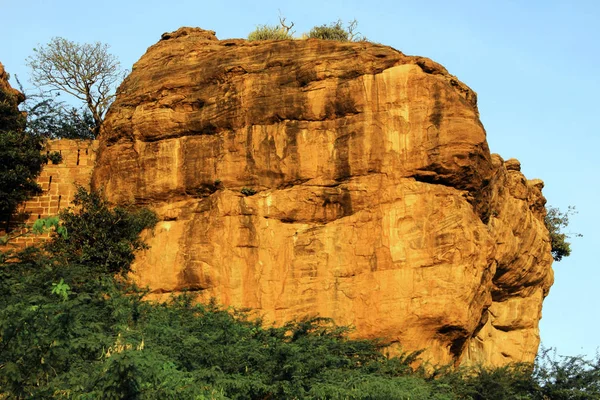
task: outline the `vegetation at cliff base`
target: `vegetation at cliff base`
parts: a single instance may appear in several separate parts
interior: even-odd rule
[[[53,240],[46,245],[0,256],[0,398],[15,399],[409,399],[600,399],[600,359],[589,361],[577,357],[562,359],[543,353],[544,361],[535,365],[512,365],[500,368],[436,369],[412,368],[419,352],[395,357],[384,356],[382,341],[348,339],[348,328],[335,325],[331,320],[317,317],[288,323],[280,327],[266,326],[250,312],[223,308],[214,303],[196,304],[192,295],[184,294],[164,303],[145,301],[146,291],[135,286],[127,277],[136,250],[145,247],[139,238],[139,232],[156,224],[155,214],[143,209],[112,208],[98,194],[79,189],[74,208],[63,211],[60,217],[38,227],[56,229]]]

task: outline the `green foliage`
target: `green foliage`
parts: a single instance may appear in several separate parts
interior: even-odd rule
[[[513,364],[495,368],[486,368],[481,366],[463,367],[456,369],[441,368],[434,373],[438,376],[435,382],[440,387],[446,387],[457,398],[462,399],[501,400],[532,399],[531,394],[536,392],[536,383],[532,377],[533,366],[529,364]]]
[[[342,42],[359,41],[363,41],[367,38],[360,37],[358,32],[355,32],[358,22],[355,20],[351,21],[345,29],[343,26],[343,22],[339,20],[328,25],[314,26],[307,35],[308,38],[312,38],[326,40],[333,40]]]
[[[36,178],[41,171],[42,166],[47,160],[47,156],[41,154],[43,147],[43,142],[42,138],[31,135],[24,131],[25,125],[25,117],[18,109],[18,99],[16,95],[0,88],[0,219],[4,220],[6,225],[3,229],[8,230],[10,217],[14,212],[18,204],[42,190],[36,182]]]
[[[246,187],[245,187],[241,189],[240,193],[244,195],[245,196],[251,196],[257,193],[258,192],[254,189]]]
[[[66,232],[55,234],[54,241],[44,249],[29,248],[9,258],[4,258],[0,264],[0,388],[14,398],[33,398],[70,397],[75,393],[84,394],[92,398],[102,397],[106,388],[109,398],[122,398],[121,394],[110,397],[110,383],[104,380],[104,368],[115,363],[106,356],[107,348],[117,353],[129,350],[129,346],[119,347],[120,333],[126,334],[135,317],[142,297],[121,279],[117,279],[115,274],[126,272],[133,257],[133,251],[142,245],[137,235],[156,220],[148,211],[128,212],[122,209],[110,209],[99,195],[78,189],[76,206],[79,211],[69,209],[61,214],[62,221],[58,225],[55,219],[47,220],[35,228],[64,227]],[[89,254],[95,251],[89,247],[92,239],[96,239],[102,258]],[[119,360],[124,366],[128,359]]]
[[[55,151],[47,154],[47,160],[48,162],[52,162],[54,164],[58,164],[62,162],[62,154],[59,152]]]
[[[549,206],[551,207],[547,207],[547,213],[545,219],[546,228],[548,229],[551,241],[551,249],[553,257],[555,261],[561,261],[563,257],[568,257],[571,253],[571,244],[568,240],[572,236],[581,237],[581,234],[570,234],[563,231],[569,226],[569,216],[576,214],[575,207],[569,206],[567,212],[562,212],[557,208]]]
[[[14,131],[0,132],[0,214],[8,223],[8,218],[15,210],[18,204],[24,201],[33,195],[40,193],[41,189],[36,180],[46,160],[46,156],[41,154],[43,147],[43,142],[41,138],[22,132]]]
[[[343,26],[343,22],[339,20],[331,23],[313,27],[308,33],[302,36],[306,38],[313,38],[325,40],[333,40],[343,42],[347,42],[368,41],[365,37],[360,35],[356,30],[358,23],[356,19],[348,23],[346,27]],[[293,39],[293,31],[290,31],[295,24],[286,25],[284,18],[280,16],[278,25],[260,25],[252,32],[248,36],[248,41],[265,40],[280,40]]]
[[[334,40],[338,41],[345,42],[349,41],[349,33],[343,28],[341,19],[336,22],[332,23],[329,25],[316,26],[311,29],[307,36],[311,38],[327,40]]]
[[[595,360],[588,360],[581,356],[557,356],[555,352],[550,349],[542,349],[539,353],[536,362],[536,367],[534,373],[534,379],[540,385],[537,391],[539,398],[558,400],[577,399],[596,400],[600,399],[600,355],[597,354]]]
[[[25,128],[25,121],[26,123],[25,115],[18,110],[19,99],[15,93],[11,93],[0,88],[0,132],[14,131],[19,132]]]
[[[267,40],[286,40],[293,39],[294,32],[291,30],[294,24],[286,25],[286,19],[280,15],[279,18],[279,24],[275,26],[265,25],[260,25],[252,32],[248,36],[248,41]]]
[[[125,275],[129,271],[129,267],[134,258],[134,251],[145,248],[144,244],[138,236],[142,229],[152,226],[157,222],[155,214],[146,209],[128,210],[122,207],[110,208],[99,193],[89,192],[79,186],[73,201],[74,208],[70,208],[61,212],[60,217],[62,222],[60,228],[68,234],[57,236],[49,245],[49,251],[62,257],[62,261],[67,264],[94,265],[96,272]],[[98,227],[107,227],[102,229]]]
[[[280,26],[260,25],[248,35],[248,41],[273,40],[288,40],[293,38],[291,33],[284,28]]]
[[[39,235],[47,232],[53,229],[62,237],[66,238],[67,234],[66,228],[60,224],[59,216],[51,216],[53,217],[41,218],[35,221],[32,226],[32,232]]]
[[[94,135],[95,123],[92,114],[86,109],[79,109],[72,107],[68,107],[64,103],[56,101],[53,97],[46,98],[32,97],[28,96],[27,100],[23,104],[23,110],[27,112],[27,131],[32,134],[41,137],[51,139],[95,139]]]
[[[62,277],[59,283],[52,283],[52,289],[51,293],[56,295],[62,298],[63,302],[64,301],[68,300],[68,297],[71,292],[70,290],[70,286],[63,281]]]

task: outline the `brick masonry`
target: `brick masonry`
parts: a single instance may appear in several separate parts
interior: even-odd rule
[[[18,231],[23,224],[30,224],[41,218],[57,215],[59,211],[68,207],[73,199],[78,185],[89,188],[92,173],[96,158],[96,152],[99,142],[91,140],[72,140],[62,139],[47,142],[45,151],[51,152],[58,151],[62,156],[62,162],[58,164],[50,163],[44,167],[37,180],[43,191],[41,195],[34,197],[20,205],[15,216],[13,216],[11,226],[13,234]],[[46,239],[48,235],[41,236],[26,235],[13,238],[4,248],[21,248]],[[0,236],[5,235],[4,226],[0,230]]]

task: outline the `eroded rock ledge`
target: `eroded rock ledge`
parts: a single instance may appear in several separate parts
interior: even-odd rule
[[[532,361],[539,345],[538,325],[542,303],[552,283],[550,244],[543,220],[545,211],[541,180],[528,181],[521,173],[518,162],[490,154],[476,104],[476,94],[437,63],[422,57],[411,57],[383,45],[312,40],[249,42],[239,39],[219,41],[213,32],[195,28],[183,28],[164,35],[137,63],[121,87],[105,121],[93,184],[104,188],[111,201],[152,205],[162,219],[149,239],[150,249],[137,257],[135,275],[141,284],[149,284],[157,297],[184,290],[196,290],[202,299],[217,298],[221,303],[254,308],[270,321],[282,322],[309,314],[333,317],[338,323],[355,325],[358,337],[383,337],[400,343],[408,350],[424,348],[434,363],[478,361],[498,365],[511,361]]]

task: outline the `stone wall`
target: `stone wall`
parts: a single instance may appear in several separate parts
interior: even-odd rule
[[[12,216],[11,224],[12,234],[16,233],[25,224],[30,224],[41,218],[57,215],[59,211],[69,206],[76,192],[78,185],[88,188],[96,157],[97,141],[87,140],[72,140],[62,139],[49,141],[45,151],[52,152],[56,151],[62,154],[62,162],[58,164],[50,163],[44,167],[37,181],[43,190],[42,194],[33,198],[19,206],[16,215]],[[44,237],[28,235],[23,235],[10,240],[7,246],[15,248],[27,246],[44,239]],[[4,226],[0,231],[0,236],[5,235]]]

